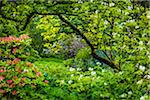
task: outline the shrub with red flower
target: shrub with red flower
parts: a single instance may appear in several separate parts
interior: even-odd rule
[[[21,97],[30,91],[34,91],[32,90],[37,88],[35,87],[41,87],[45,85],[45,83],[48,83],[48,81],[44,81],[45,79],[43,75],[40,71],[30,60],[32,61],[32,59],[29,60],[29,58],[33,58],[33,55],[31,54],[36,54],[30,45],[30,40],[31,40],[29,36],[25,34],[24,34],[19,37],[12,36],[6,37],[1,37],[0,40],[0,96],[8,97],[8,96],[12,98],[13,97],[21,98]]]
[[[26,34],[21,35],[19,38],[18,38],[14,36],[4,37],[0,38],[0,41],[3,42],[9,43],[12,42],[19,42],[25,39],[29,38],[30,37]]]

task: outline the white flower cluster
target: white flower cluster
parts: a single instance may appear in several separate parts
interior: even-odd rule
[[[83,3],[83,1],[82,0],[78,0],[78,3]]]
[[[123,97],[127,97],[127,95],[132,95],[133,94],[132,91],[129,91],[126,95],[126,93],[121,94],[120,97],[125,98]]]
[[[145,66],[137,64],[134,66],[140,69],[140,70],[144,72],[146,68],[145,67]]]
[[[143,41],[141,41],[140,40],[139,45],[143,45]]]
[[[123,98],[127,96],[128,95],[124,93],[119,96]]]
[[[115,3],[110,3],[109,6],[111,7],[115,6]]]
[[[79,80],[83,77],[82,73],[78,79]]]
[[[148,95],[144,94],[146,95],[141,96],[140,99],[141,100],[150,100]]]
[[[76,69],[71,67],[69,67],[71,68],[68,70],[73,71]]]
[[[140,26],[135,26],[136,29],[140,28],[138,27]]]
[[[150,81],[150,75],[145,75],[144,77],[145,79],[149,79]]]
[[[98,14],[99,10],[96,10],[95,13]]]
[[[83,69],[79,68],[76,68],[78,69],[71,67],[70,67],[69,71],[72,71],[70,72],[77,70],[77,71],[81,71]]]
[[[101,63],[100,62],[96,62],[96,65],[101,65]]]
[[[139,98],[141,99],[139,100],[145,100],[145,97],[143,96]]]
[[[150,11],[147,11],[147,18],[150,19]]]
[[[129,91],[128,94],[131,95],[133,94],[132,91]]]
[[[124,72],[125,71],[121,71],[120,70],[119,75],[122,75]]]
[[[80,9],[76,7],[75,10],[79,10]]]
[[[129,23],[135,22],[134,18],[133,20],[129,20],[126,22],[131,22]]]
[[[128,6],[128,10],[132,10],[134,8],[132,6]]]
[[[106,6],[107,4],[108,3],[102,2],[101,3]]]
[[[119,12],[121,12],[121,9],[116,10]]]
[[[71,77],[75,76],[73,75],[75,74],[71,74]]]
[[[107,19],[106,21],[105,19],[104,24],[107,25],[108,23]]]
[[[109,84],[105,83],[104,83],[105,86]]]
[[[49,54],[50,53],[50,49],[43,49],[43,53],[45,54]]]
[[[81,68],[77,68],[77,71],[81,71],[82,69]]]
[[[91,73],[92,76],[96,75],[96,73],[97,72],[93,71]]]
[[[140,70],[144,72],[145,70],[145,66],[140,65],[139,68]]]
[[[73,83],[73,81],[71,80],[69,80],[68,83],[69,84]]]
[[[89,67],[88,69],[89,71],[93,71],[93,68]]]
[[[27,73],[29,70],[28,69],[24,69],[22,73]]]
[[[115,32],[113,32],[112,35],[115,36],[118,34]]]

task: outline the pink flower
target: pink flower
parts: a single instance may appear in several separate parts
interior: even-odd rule
[[[44,83],[49,83],[49,81],[48,80],[44,80]]]
[[[17,48],[15,47],[16,48],[12,48],[12,53],[15,54],[16,54],[16,52]]]
[[[17,93],[17,91],[15,90],[11,93],[14,95],[18,94]]]
[[[17,38],[13,36],[8,36],[10,37],[6,37],[0,38],[0,41],[7,42],[11,42],[15,40]]]
[[[9,84],[13,82],[13,80],[7,80],[8,85]]]
[[[0,81],[3,81],[5,77],[1,76],[0,77]]]
[[[15,76],[12,78],[16,79],[19,77]]]
[[[30,37],[26,34],[24,34],[20,36],[20,39],[25,39]]]
[[[5,92],[5,90],[1,89],[0,90],[0,94],[6,93]]]
[[[2,70],[1,68],[0,73],[4,72],[3,68]]]
[[[23,81],[25,81],[27,79],[24,77],[20,79]]]
[[[11,88],[15,87],[15,84],[10,84],[9,87]]]
[[[16,42],[20,42],[21,40],[29,38],[30,37],[26,34],[21,35],[19,38],[13,36],[5,37],[0,38],[0,42],[1,41],[8,43],[16,41]]]
[[[36,74],[37,76],[41,76],[43,74],[41,72],[37,72]]]

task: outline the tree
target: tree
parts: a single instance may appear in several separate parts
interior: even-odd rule
[[[123,65],[129,62],[130,64],[137,65],[135,64],[143,65],[148,67],[149,60],[145,61],[145,59],[149,59],[149,50],[148,46],[150,45],[148,40],[149,36],[149,25],[147,17],[145,12],[146,8],[133,4],[127,0],[116,1],[108,0],[98,1],[100,0],[93,0],[89,1],[83,0],[71,0],[67,1],[63,0],[55,1],[51,0],[51,1],[40,0],[36,1],[32,0],[23,0],[15,2],[3,2],[0,10],[1,20],[4,24],[8,23],[5,28],[4,26],[0,28],[3,30],[2,33],[10,33],[3,31],[11,28],[15,26],[16,27],[14,32],[17,31],[22,32],[26,30],[32,20],[33,19],[39,16],[55,16],[54,19],[59,20],[58,22],[60,26],[66,25],[70,27],[70,30],[72,30],[71,34],[75,34],[80,36],[91,49],[91,55],[98,60],[116,70],[120,70]],[[97,54],[97,51],[102,51],[108,58],[104,58]],[[52,34],[60,33],[57,31]]]

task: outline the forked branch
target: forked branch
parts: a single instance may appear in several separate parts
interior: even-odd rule
[[[81,36],[83,40],[84,38],[85,41],[91,49],[92,53],[91,54],[95,59],[99,60],[99,61],[108,65],[112,68],[116,70],[120,70],[119,67],[112,62],[108,60],[103,58],[96,54],[94,46],[92,44],[80,30],[70,22],[64,18],[60,13],[58,16],[62,22],[66,23],[68,25],[73,29],[76,34]]]

